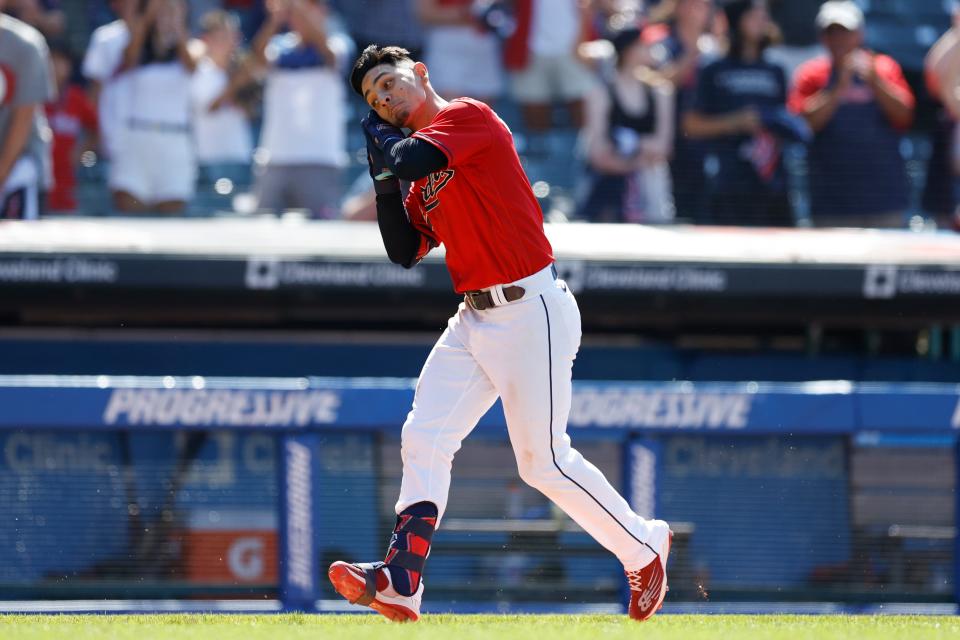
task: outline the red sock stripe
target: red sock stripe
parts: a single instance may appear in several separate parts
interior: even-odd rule
[[[409,535],[407,541],[407,550],[420,556],[426,556],[429,550],[430,544],[424,539],[414,535]]]
[[[409,582],[414,592],[419,586],[419,582],[421,575],[419,572],[415,572],[410,570],[405,570],[408,575]]]

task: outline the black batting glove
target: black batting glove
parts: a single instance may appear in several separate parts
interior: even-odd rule
[[[391,171],[386,162],[385,152],[377,146],[366,129],[364,127],[364,133],[366,141],[367,156],[369,171],[370,175],[374,182],[375,191],[378,195],[382,195],[396,193],[400,191],[400,185],[399,180]]]
[[[361,120],[361,124],[364,130],[377,148],[383,151],[388,151],[391,146],[397,142],[403,140],[405,136],[400,128],[393,125],[382,119],[372,108],[365,117]]]

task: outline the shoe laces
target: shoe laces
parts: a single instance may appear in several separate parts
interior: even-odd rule
[[[637,570],[625,572],[630,589],[634,591],[642,591],[644,587],[641,572],[641,570]]]

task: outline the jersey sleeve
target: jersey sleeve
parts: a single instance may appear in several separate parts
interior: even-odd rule
[[[889,90],[893,93],[911,108],[915,108],[915,98],[904,76],[900,65],[891,57],[884,55],[877,55],[875,59],[875,70],[879,77],[886,83]]]
[[[82,64],[82,73],[88,79],[100,82],[108,80],[118,69],[122,59],[123,47],[117,46],[112,46],[108,39],[103,31],[97,30],[93,35]]]
[[[797,70],[788,100],[788,107],[793,113],[801,114],[805,111],[811,98],[827,87],[829,80],[830,70],[829,66],[819,65],[815,60],[800,66]]]
[[[442,110],[428,127],[419,130],[411,136],[430,143],[442,151],[447,159],[447,166],[451,167],[469,162],[472,158],[486,149],[491,142],[491,135],[487,120],[489,115],[479,107],[468,102],[459,100],[452,102]]]
[[[52,74],[51,65],[45,43],[38,43],[37,45],[25,48],[17,66],[17,79],[11,104],[18,106],[34,104],[41,104],[52,101],[56,96],[56,90],[52,80]]]

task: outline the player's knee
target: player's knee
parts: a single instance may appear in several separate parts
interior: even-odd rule
[[[459,443],[445,439],[438,435],[431,429],[418,428],[417,424],[413,423],[404,426],[401,432],[401,455],[403,460],[412,460],[423,455],[452,458],[454,453],[459,449]]]
[[[529,450],[519,451],[517,456],[518,472],[521,479],[530,486],[538,490],[551,483],[558,474],[557,469],[549,455],[539,455],[535,452]]]
[[[428,449],[429,445],[423,431],[412,427],[406,424],[401,431],[401,457],[405,460],[416,457],[418,453]]]

